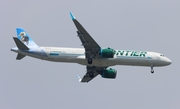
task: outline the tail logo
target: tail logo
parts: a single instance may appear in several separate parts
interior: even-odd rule
[[[29,38],[26,34],[25,32],[21,32],[20,35],[20,40],[24,43],[25,41],[28,46],[29,43]]]

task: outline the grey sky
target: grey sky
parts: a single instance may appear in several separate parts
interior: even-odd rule
[[[112,1],[96,0],[87,1],[83,0],[50,0],[1,0],[0,7],[0,27],[1,35],[0,46],[1,50],[0,57],[1,61],[0,84],[0,109],[85,109],[156,109],[176,109],[180,108],[180,82],[179,63],[180,45],[179,40],[180,34],[179,30],[180,26],[180,0],[116,0]],[[170,66],[155,68],[155,74],[150,74],[150,67],[115,66],[111,67],[118,70],[117,78],[113,80],[104,79],[99,76],[89,83],[87,84],[81,84],[76,79],[76,74],[83,76],[86,70],[85,67],[77,64],[59,63],[54,63],[26,57],[20,61],[15,60],[17,54],[10,51],[10,48],[16,46],[12,38],[12,37],[16,35],[15,30],[16,27],[23,27],[39,46],[51,46],[74,47],[82,47],[79,39],[76,33],[76,29],[68,13],[72,11],[75,16],[97,42],[103,47],[111,47],[117,49],[145,50],[159,52],[164,54],[174,62]]]

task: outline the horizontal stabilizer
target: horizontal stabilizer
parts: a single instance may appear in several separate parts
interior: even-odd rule
[[[29,50],[29,48],[24,44],[16,37],[13,37],[14,40],[17,46],[20,50]]]
[[[17,58],[16,56],[16,60],[20,60],[26,56],[18,53]]]

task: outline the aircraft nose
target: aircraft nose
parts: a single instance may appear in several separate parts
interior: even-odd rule
[[[169,65],[173,62],[168,58],[166,58],[166,62],[168,66]]]

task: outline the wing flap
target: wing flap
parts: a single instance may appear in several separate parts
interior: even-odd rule
[[[74,14],[70,13],[72,19],[78,31],[77,32],[78,35],[82,43],[82,44],[84,47],[87,53],[88,52],[89,52],[93,54],[93,55],[97,54],[98,50],[99,52],[101,48],[97,43],[90,35],[85,29],[78,21],[79,20],[75,20],[77,19],[72,15]],[[90,55],[86,55],[87,59],[89,56]]]
[[[81,82],[88,82],[94,78],[100,73],[96,72],[92,72],[95,74],[92,76],[90,76],[89,73],[86,73],[82,79]]]
[[[75,18],[73,21],[75,25],[78,30],[77,32],[80,39],[83,45],[88,45],[92,47],[90,48],[100,48],[100,47],[96,42],[84,28]]]
[[[81,82],[88,82],[95,78],[97,75],[101,74],[102,71],[108,67],[100,67],[92,66],[88,66],[86,67],[87,71],[87,72],[81,80]]]

